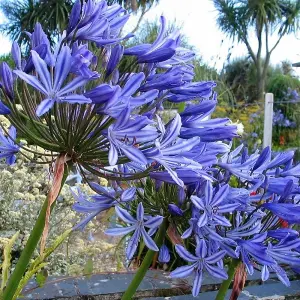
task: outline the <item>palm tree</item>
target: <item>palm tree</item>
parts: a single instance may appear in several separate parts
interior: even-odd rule
[[[214,5],[218,12],[217,22],[221,30],[229,37],[245,44],[247,48],[250,57],[254,62],[256,70],[256,99],[259,100],[263,99],[267,73],[271,55],[280,42],[283,36],[297,31],[299,27],[300,0],[214,0]],[[249,32],[254,29],[256,36],[258,46],[255,51],[249,40]],[[276,42],[270,46],[270,38],[271,34],[276,34],[277,38]],[[265,50],[265,55],[262,54],[264,48]]]
[[[68,16],[73,4],[72,5],[72,0],[24,0],[14,1],[6,0],[0,3],[0,8],[7,19],[7,22],[0,27],[0,30],[7,35],[13,40],[17,40],[22,44],[26,44],[28,40],[26,34],[23,32],[32,32],[36,22],[40,22],[45,30],[51,41],[52,41],[61,30],[66,27],[68,20]]]

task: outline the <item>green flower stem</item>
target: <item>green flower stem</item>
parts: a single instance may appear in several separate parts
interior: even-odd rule
[[[224,300],[230,285],[234,277],[236,269],[240,263],[240,261],[236,259],[233,259],[230,264],[229,266],[228,273],[228,279],[222,282],[217,295],[215,299],[218,300]]]
[[[134,277],[123,296],[122,296],[121,300],[129,300],[133,299],[133,297],[136,291],[146,274],[148,270],[152,263],[153,258],[156,252],[152,250],[149,249],[146,254],[141,265],[136,273]],[[161,225],[157,234],[156,233],[155,241],[158,247],[161,247],[166,231],[167,220],[165,218],[163,222]]]
[[[14,270],[10,277],[6,287],[3,294],[3,300],[11,300],[13,297],[24,274],[25,274],[27,267],[34,252],[42,235],[44,229],[46,212],[48,204],[48,196],[42,207],[36,222],[32,230],[29,238],[24,249],[23,250]],[[64,172],[61,184],[61,189],[65,182],[69,172],[71,166],[69,164],[65,164]],[[55,203],[54,202],[52,208],[52,210]]]

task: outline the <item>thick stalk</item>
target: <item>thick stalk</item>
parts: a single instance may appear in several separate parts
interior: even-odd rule
[[[218,300],[224,300],[230,285],[234,277],[236,269],[238,266],[240,262],[239,260],[233,259],[230,264],[229,266],[228,273],[228,279],[222,282],[217,295],[215,299]]]
[[[14,295],[23,276],[26,271],[27,267],[34,252],[42,235],[44,229],[45,223],[45,219],[48,203],[48,196],[42,207],[38,217],[34,226],[32,230],[29,238],[24,249],[23,250],[14,270],[10,277],[6,287],[3,294],[3,300],[11,300]],[[65,182],[69,172],[70,166],[66,164],[64,169],[64,173],[63,178],[61,184],[61,189]],[[52,208],[53,208],[55,203],[53,203]]]
[[[152,250],[149,249],[146,254],[141,265],[136,273],[134,277],[123,296],[122,296],[121,300],[129,300],[133,299],[133,297],[136,291],[146,274],[152,262],[154,256],[156,252]],[[164,237],[166,233],[166,225],[167,221],[165,218],[163,222],[161,225],[157,234],[156,233],[155,241],[158,247],[162,245]]]

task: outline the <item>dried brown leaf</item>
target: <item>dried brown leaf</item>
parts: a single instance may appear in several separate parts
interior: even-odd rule
[[[48,199],[48,204],[46,212],[45,220],[45,224],[42,236],[40,250],[40,254],[42,255],[44,251],[49,230],[49,224],[52,204],[54,203],[59,194],[61,187],[66,159],[65,155],[60,155],[56,160],[54,171],[54,175],[52,185],[49,191],[47,199]]]
[[[237,300],[245,285],[247,274],[245,269],[245,265],[242,263],[240,263],[237,268],[235,274],[233,284],[232,292],[230,298],[230,300]]]

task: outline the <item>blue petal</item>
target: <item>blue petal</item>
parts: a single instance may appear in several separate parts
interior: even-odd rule
[[[89,80],[89,79],[82,77],[77,77],[74,79],[62,88],[57,94],[59,96],[61,96],[68,93],[73,91],[80,87],[81,87],[86,84]]]
[[[267,266],[263,266],[262,269],[262,273],[261,275],[262,281],[265,281],[269,279],[269,274],[270,274],[269,270]]]
[[[135,196],[136,190],[136,188],[130,188],[126,190],[122,192],[122,193],[120,198],[122,202],[127,202],[133,200]]]
[[[55,65],[54,82],[53,90],[57,92],[61,87],[66,78],[70,71],[71,67],[71,60],[72,60],[70,47],[66,46],[63,46],[57,58],[57,61]]]
[[[218,206],[218,212],[220,212],[219,209],[220,208],[219,206],[224,200],[228,195],[229,191],[229,185],[225,184],[227,185],[222,186],[219,190],[215,195],[212,201],[211,202],[211,206]],[[229,211],[230,213],[230,210]]]
[[[170,277],[173,278],[184,278],[190,276],[194,271],[195,264],[188,266],[184,266],[176,268],[175,270],[170,273]]]
[[[207,225],[208,221],[208,217],[206,213],[204,211],[200,216],[198,220],[197,225],[198,227],[202,227],[206,225]]]
[[[169,124],[164,135],[161,143],[161,147],[165,147],[166,146],[177,138],[180,132],[181,126],[181,119],[178,113],[176,115],[172,121]]]
[[[129,241],[126,250],[126,255],[128,259],[131,259],[136,251],[137,249],[140,238],[140,229],[137,229],[134,233],[130,240]]]
[[[154,251],[159,251],[159,249],[152,238],[151,238],[145,230],[143,226],[141,229],[141,234],[142,234],[145,245],[150,249]]]
[[[17,42],[15,40],[12,45],[11,53],[17,69],[21,70],[21,51],[19,46]]]
[[[135,230],[135,226],[130,226],[128,227],[122,227],[114,228],[110,228],[105,231],[105,234],[112,236],[126,235],[127,234]]]
[[[121,96],[125,96],[128,97],[132,95],[137,91],[145,77],[144,73],[140,72],[142,73],[132,74],[122,90],[122,92]]]
[[[195,262],[199,259],[197,257],[193,255],[189,252],[182,246],[180,245],[176,245],[175,247],[176,251],[181,258],[189,262]]]
[[[206,270],[214,277],[225,280],[229,277],[228,276],[225,270],[222,269],[211,265],[209,264],[205,264]]]
[[[49,94],[51,90],[51,80],[47,65],[45,61],[40,58],[36,51],[33,50],[31,51],[33,63],[35,67],[35,69],[38,74],[41,81],[48,92]]]
[[[87,103],[91,103],[92,101],[91,99],[84,97],[86,96],[75,94],[71,94],[71,95],[59,97],[62,102],[75,103],[83,104]]]
[[[227,252],[223,250],[218,252],[217,252],[206,258],[205,257],[205,261],[209,264],[214,264],[216,263],[224,257],[226,253]]]
[[[197,297],[200,292],[200,291],[202,284],[202,272],[201,270],[197,270],[196,275],[194,279],[192,293],[193,297]]]
[[[253,168],[253,171],[257,169],[263,165],[265,163],[270,160],[271,156],[271,150],[269,146],[265,148],[264,148],[257,160]]]
[[[113,143],[110,143],[110,147],[108,156],[109,162],[110,165],[113,166],[117,164],[118,158],[118,153],[117,149]]]
[[[14,70],[14,73],[18,75],[18,77],[19,77],[26,82],[44,94],[47,95],[48,93],[44,86],[39,82],[35,76],[29,75],[23,72],[18,70]]]
[[[157,216],[149,218],[145,223],[144,221],[144,226],[150,228],[156,228],[160,226],[163,221],[163,217],[161,216]]]
[[[116,209],[116,213],[118,216],[119,217],[126,223],[131,224],[135,224],[136,222],[136,221],[126,210],[122,208],[117,206],[115,209]]]
[[[135,162],[139,163],[143,165],[146,165],[148,161],[144,154],[137,148],[133,147],[135,146],[120,145],[120,147],[123,153],[131,160]]]
[[[46,113],[52,108],[54,104],[54,100],[52,99],[45,99],[37,106],[36,113],[38,117],[39,117]]]
[[[141,201],[138,205],[137,209],[136,214],[137,221],[143,221],[144,217],[144,210],[142,202]]]
[[[294,157],[294,151],[287,151],[285,152],[280,153],[268,164],[267,168],[269,169],[274,168],[281,166],[285,164],[289,161]]]

